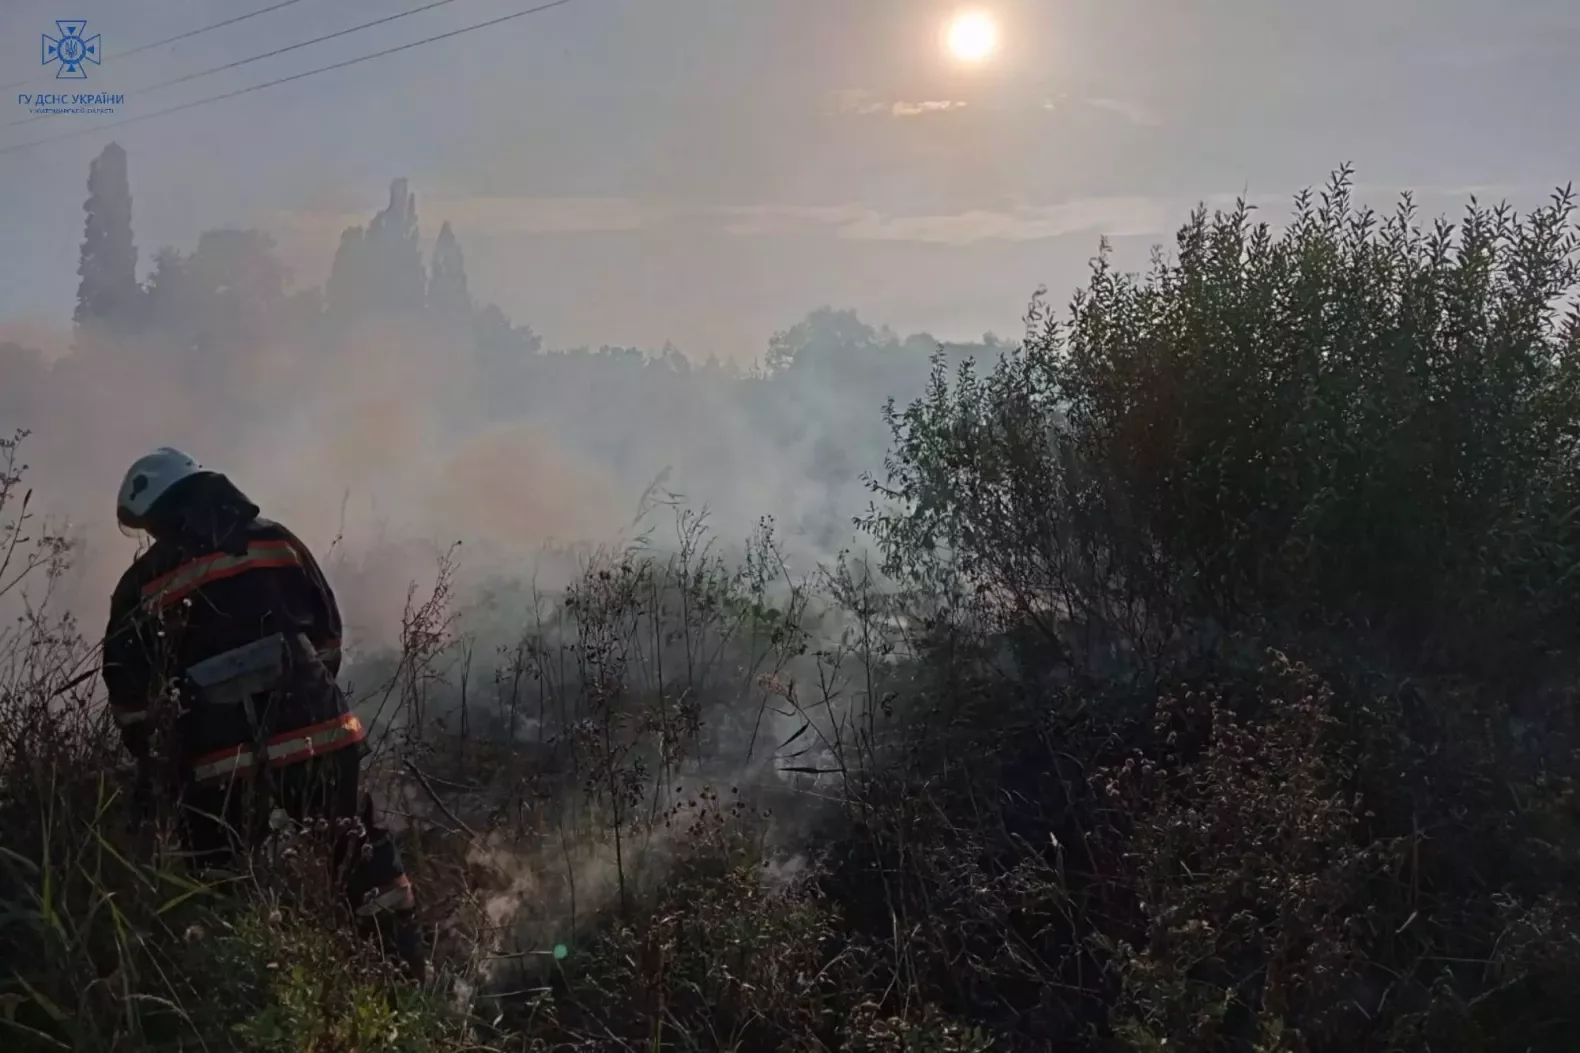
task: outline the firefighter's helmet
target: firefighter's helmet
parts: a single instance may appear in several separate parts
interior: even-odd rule
[[[174,447],[161,447],[135,461],[127,471],[120,485],[117,502],[117,521],[123,533],[136,537],[145,530],[149,513],[161,497],[180,481],[205,472],[202,466],[191,456]]]

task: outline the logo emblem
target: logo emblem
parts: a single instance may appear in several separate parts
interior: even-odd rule
[[[98,33],[89,39],[82,36],[87,20],[57,20],[56,24],[62,35],[57,39],[44,33],[42,44],[42,66],[59,63],[56,79],[87,79],[83,63],[100,64],[101,45]]]

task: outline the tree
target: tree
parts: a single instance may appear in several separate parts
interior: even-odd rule
[[[425,301],[426,283],[422,263],[415,200],[405,179],[396,179],[391,183],[388,207],[376,214],[368,227],[364,242],[371,271],[371,285],[376,303],[383,307],[408,309]]]
[[[91,162],[88,183],[89,195],[83,206],[87,215],[78,271],[80,282],[74,320],[79,323],[94,319],[110,321],[126,319],[133,313],[141,293],[136,276],[137,253],[132,231],[132,203],[127,171],[127,154],[118,144],[111,143]]]
[[[490,303],[475,310],[472,317],[473,351],[482,405],[486,416],[495,420],[526,415],[538,409],[554,406],[556,392],[545,385],[541,337],[528,327],[514,325],[497,305]]]
[[[430,308],[443,313],[463,313],[471,307],[463,254],[449,223],[445,222],[441,227],[432,255],[428,285],[428,301]]]
[[[367,284],[367,268],[363,261],[365,231],[359,226],[343,230],[325,287],[325,297],[329,311],[337,317],[342,317],[361,311],[368,301]]]
[[[330,310],[341,317],[373,311],[403,312],[422,307],[427,297],[427,280],[422,263],[414,195],[409,191],[406,179],[393,180],[387,207],[376,214],[366,229],[354,227],[344,230],[325,291]]]
[[[892,334],[878,330],[862,322],[855,311],[825,307],[815,310],[788,330],[776,333],[771,337],[764,363],[769,373],[776,374],[794,371],[855,369],[868,356],[873,348],[892,341]]]
[[[187,256],[167,247],[158,253],[147,285],[148,323],[174,338],[177,347],[188,347],[205,355],[244,353],[266,341],[279,330],[286,317],[285,269],[274,254],[274,241],[267,233],[251,230],[223,229],[202,232],[195,250]]]

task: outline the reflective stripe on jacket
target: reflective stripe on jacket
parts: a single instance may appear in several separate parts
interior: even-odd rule
[[[254,569],[275,568],[303,568],[303,563],[294,546],[288,541],[255,540],[250,542],[245,554],[213,553],[190,561],[144,585],[141,590],[142,601],[148,610],[158,610],[180,601],[204,586]]]
[[[302,762],[363,742],[367,733],[356,714],[348,713],[329,721],[279,734],[269,739],[265,747],[266,760],[270,767],[281,767]],[[235,775],[248,776],[256,769],[258,760],[254,750],[243,744],[205,754],[194,759],[192,765],[193,778],[199,782],[213,782]]]
[[[236,514],[249,514],[209,537],[182,536],[156,541],[124,574],[113,595],[105,638],[103,671],[112,717],[133,755],[144,755],[155,725],[170,735],[171,756],[186,764],[214,760],[217,752],[252,751],[260,735],[269,741],[335,723],[349,708],[335,681],[340,665],[341,617],[332,591],[307,546],[282,525],[258,517],[250,502]],[[287,681],[269,698],[257,697],[254,722],[242,706],[195,706],[186,671],[211,659],[278,633],[290,639],[306,638],[306,657],[293,656]],[[180,695],[175,706],[164,704]]]

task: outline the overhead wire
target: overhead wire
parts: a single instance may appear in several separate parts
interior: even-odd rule
[[[218,66],[133,89],[141,93],[183,83],[281,55],[295,50],[342,37],[453,3],[456,0],[433,0],[429,3],[344,29],[278,48],[267,52],[228,62]],[[0,127],[12,127],[50,118],[51,114],[40,114],[10,122]]]
[[[89,135],[161,117],[248,94],[409,50],[428,44],[499,25],[524,17],[568,5],[575,0],[550,0],[530,8],[407,43],[254,85],[120,120],[0,148],[1,155],[57,141]]]
[[[281,0],[271,5],[204,26],[190,30],[125,51],[110,53],[117,59],[123,58],[219,29],[302,2],[302,0]],[[0,85],[0,91],[28,84],[33,78],[24,79]]]

